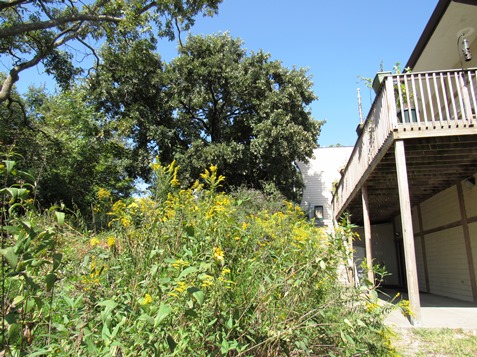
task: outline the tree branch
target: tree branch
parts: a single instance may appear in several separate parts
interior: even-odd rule
[[[0,39],[21,35],[29,32],[56,27],[72,22],[82,21],[105,22],[120,22],[125,18],[103,15],[81,14],[74,14],[76,15],[66,16],[62,17],[51,20],[41,22],[18,24],[13,27],[3,28],[5,29],[0,30]]]
[[[5,2],[7,1],[0,1],[0,11],[2,11],[9,8],[14,7],[18,5],[27,4],[32,3],[32,1],[18,0],[14,0],[16,1]]]
[[[14,66],[14,68],[10,71],[8,75],[3,82],[0,92],[0,104],[10,98],[11,91],[15,82],[19,80],[19,73],[24,70],[35,66],[45,57],[43,53],[39,52],[36,56],[29,61],[19,65]]]

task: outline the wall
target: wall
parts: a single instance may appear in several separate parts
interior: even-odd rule
[[[333,227],[331,205],[333,182],[340,180],[340,170],[344,168],[352,151],[353,147],[332,147],[330,148],[318,148],[314,150],[313,158],[306,164],[298,162],[298,166],[301,171],[305,186],[301,206],[303,210],[308,213],[309,217],[313,218],[313,210],[314,206],[323,206],[324,210],[324,217],[323,224],[329,227]]]
[[[384,265],[387,271],[390,275],[385,278],[383,285],[390,286],[396,286],[400,285],[399,270],[396,247],[396,242],[393,225],[392,223],[385,223],[387,224],[372,225],[371,228],[372,243],[373,259],[373,263],[376,264]],[[354,242],[354,247],[357,252],[361,252],[365,246],[364,229],[361,227],[356,229],[356,232],[360,235],[361,239]],[[355,262],[359,265],[358,261],[361,257],[355,253]]]
[[[477,186],[471,186],[462,181],[462,192],[464,213],[462,214],[458,188],[456,184],[425,201],[418,206],[413,208],[413,226],[415,241],[419,286],[420,290],[438,295],[446,296],[466,301],[475,301],[472,285],[477,274]],[[395,221],[396,232],[400,232],[400,220],[397,216]]]

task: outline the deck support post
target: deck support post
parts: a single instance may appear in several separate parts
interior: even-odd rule
[[[367,186],[365,182],[361,188],[362,198],[363,215],[364,231],[365,239],[366,255],[366,259],[368,275],[368,279],[372,285],[374,282],[373,262],[372,251],[372,244],[371,227],[369,215],[369,206]]]
[[[408,292],[410,307],[412,314],[409,318],[412,325],[417,326],[422,326],[421,315],[421,310],[419,292],[416,260],[414,238],[412,223],[412,216],[406,163],[404,141],[398,139],[395,143],[395,154],[397,177],[399,195],[404,251]]]

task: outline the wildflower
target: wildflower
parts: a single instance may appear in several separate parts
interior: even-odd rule
[[[229,268],[223,268],[221,274],[223,275],[230,274],[230,272],[231,272]]]
[[[177,284],[177,286],[173,289],[176,291],[180,293],[184,292],[187,288],[187,284],[185,282],[181,281],[180,280]]]
[[[214,250],[214,257],[217,261],[222,262],[224,261],[224,254],[225,254],[223,250],[219,247],[215,247]]]
[[[204,287],[208,287],[212,286],[214,281],[214,277],[213,277],[209,275],[205,274],[200,277],[200,278],[202,281],[201,286]]]
[[[113,205],[112,209],[113,213],[116,213],[124,211],[126,207],[125,203],[122,201],[120,200],[116,202]]]
[[[188,266],[189,264],[188,262],[181,259],[176,260],[173,264],[172,262],[172,267],[176,268],[180,268]]]
[[[133,202],[127,206],[127,208],[134,211],[135,210],[139,208],[138,204],[135,202]]]
[[[150,296],[147,292],[141,300],[140,299],[140,304],[143,305],[147,305],[153,302],[153,300],[151,296]]]
[[[101,200],[106,200],[110,198],[111,196],[111,192],[103,188],[100,188],[96,194],[98,199]]]
[[[109,236],[107,240],[107,244],[109,247],[113,247],[115,244],[115,238],[111,236],[110,237]]]
[[[122,225],[124,225],[122,226],[126,228],[130,226],[131,226],[132,222],[132,221],[129,216],[122,216],[120,220]]]
[[[100,241],[97,237],[93,237],[90,241],[90,246],[93,247],[99,244],[100,242]]]

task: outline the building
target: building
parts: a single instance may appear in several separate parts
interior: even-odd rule
[[[377,94],[341,177],[332,200],[333,214],[337,220],[344,212],[350,213],[352,222],[362,227],[362,242],[357,242],[366,251],[367,261],[383,263],[392,274],[387,284],[407,288],[411,308],[415,313],[410,322],[418,326],[421,322],[419,292],[425,292],[477,303],[477,188],[476,184],[477,162],[477,52],[477,0],[440,0],[405,67],[413,68],[411,73],[384,73],[382,82],[377,81]]]
[[[304,210],[310,219],[315,219],[316,226],[333,227],[333,217],[331,203],[334,187],[338,182],[341,177],[341,172],[344,168],[349,158],[353,148],[351,147],[330,147],[328,148],[319,148],[315,149],[311,160],[306,164],[299,162],[297,164],[302,174],[304,186],[301,208]]]

